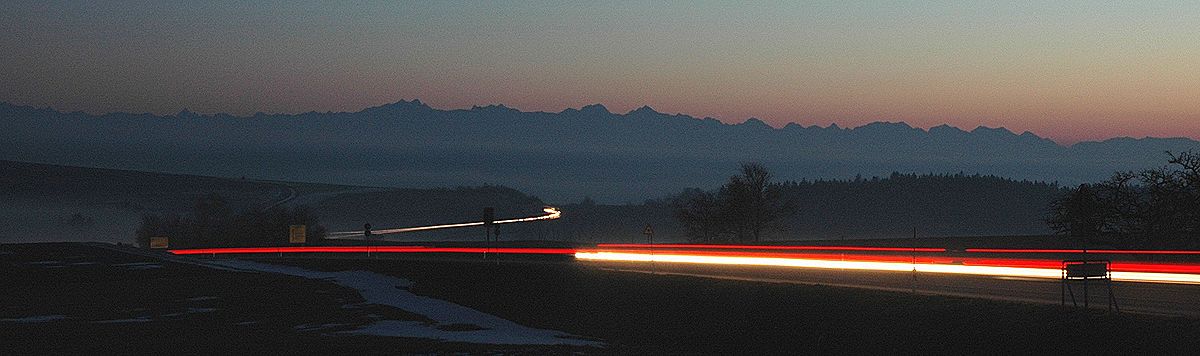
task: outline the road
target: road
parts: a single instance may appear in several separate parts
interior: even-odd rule
[[[924,294],[930,294],[1048,304],[1071,303],[1071,295],[1081,306],[1084,302],[1083,281],[1071,281],[1069,290],[1063,290],[1061,280],[1061,256],[1005,258],[991,253],[954,253],[939,249],[921,249],[857,246],[741,246],[735,249],[710,245],[658,245],[654,247],[619,245],[601,245],[593,247],[511,247],[447,246],[413,244],[405,246],[314,246],[172,250],[173,254],[198,256],[230,254],[258,257],[302,256],[311,258],[478,259],[480,255],[494,256],[498,262],[536,260],[549,263],[576,263],[595,268],[636,273],[653,273],[776,283],[813,284]],[[1124,312],[1200,317],[1200,263],[1166,263],[1114,260],[1111,265],[1112,288],[1117,308]],[[1088,282],[1088,304],[1094,308],[1108,308],[1108,281],[1093,280]]]
[[[476,221],[474,222],[469,222],[446,224],[413,227],[380,229],[376,230],[372,230],[372,236],[434,230],[480,226],[487,224],[483,221]],[[542,210],[544,214],[526,217],[508,219],[504,219],[492,221],[493,224],[506,224],[559,219],[562,213],[556,208],[552,207],[546,207]],[[362,240],[368,238],[363,230],[354,231],[334,232],[327,234],[326,238],[331,239]]]
[[[907,293],[953,296],[1005,301],[1050,304],[1060,304],[1062,297],[1061,281],[1057,279],[891,271],[841,270],[836,269],[678,263],[619,262],[609,261],[580,261],[595,268],[636,273],[647,273],[775,283],[812,284],[880,290]],[[1112,282],[1113,293],[1122,312],[1200,317],[1200,285],[1135,282]],[[1108,293],[1103,282],[1093,281],[1089,282],[1090,308],[1107,308]],[[1080,307],[1083,303],[1081,282],[1072,282],[1072,288]],[[1069,295],[1066,304],[1072,305]]]

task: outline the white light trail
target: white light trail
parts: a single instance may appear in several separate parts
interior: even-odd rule
[[[1055,279],[1061,278],[1061,270],[1045,268],[964,265],[952,264],[833,260],[773,257],[727,256],[714,256],[679,254],[639,253],[593,251],[576,252],[575,257],[580,260],[681,263],[731,265],[773,266],[811,268],[909,272],[914,270],[918,272],[931,273],[957,274]],[[1111,276],[1114,281],[1129,281],[1188,284],[1200,284],[1200,275],[1192,274],[1135,272],[1112,272]]]
[[[477,222],[470,222],[425,226],[400,228],[372,230],[372,235],[380,235],[423,231],[476,226],[483,226],[485,222],[479,221]],[[545,220],[551,220],[561,218],[562,213],[557,208],[551,207],[546,207],[543,209],[544,215],[493,221],[493,224],[504,224]],[[363,230],[357,231],[350,231],[330,233],[326,238],[335,239],[360,238],[365,236]]]

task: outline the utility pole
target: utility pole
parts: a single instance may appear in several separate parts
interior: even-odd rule
[[[651,271],[653,273],[655,273],[654,249],[653,236],[654,232],[652,226],[649,224],[647,224],[644,229],[643,234],[647,236],[650,259]]]
[[[911,292],[912,294],[916,294],[917,272],[915,262],[915,257],[916,249],[915,244],[917,236],[917,229],[915,226],[913,229],[913,239],[910,243],[911,249],[912,269]]]
[[[485,230],[485,251],[483,255],[484,259],[487,259],[491,246],[491,230],[493,227],[493,223],[495,219],[495,209],[492,207],[485,207],[483,210],[483,219]]]

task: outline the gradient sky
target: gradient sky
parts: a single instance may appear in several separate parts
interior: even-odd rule
[[[183,108],[210,113],[349,111],[415,97],[439,109],[498,103],[529,111],[555,111],[599,102],[620,113],[647,104],[662,112],[711,116],[733,124],[755,116],[777,127],[788,123],[855,126],[874,121],[904,121],[921,128],[946,123],[968,129],[982,125],[1036,133],[1066,143],[1117,136],[1200,137],[1200,1],[863,2],[682,2],[666,4],[659,2],[348,2],[84,1],[52,4],[7,0],[0,15],[0,100],[66,110],[174,113]]]

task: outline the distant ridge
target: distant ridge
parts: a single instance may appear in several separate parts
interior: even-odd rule
[[[1116,138],[1064,146],[1029,132],[1015,133],[1005,128],[978,127],[968,131],[945,124],[922,130],[901,122],[876,122],[856,127],[786,125],[777,129],[753,117],[735,125],[681,114],[664,114],[646,105],[622,114],[596,104],[554,112],[526,112],[499,104],[447,110],[433,108],[418,100],[403,100],[354,112],[236,115],[195,113],[185,109],[174,115],[115,113],[95,115],[0,103],[0,159],[115,168],[375,186],[387,185],[420,187],[501,184],[536,194],[550,201],[577,200],[587,195],[603,202],[627,202],[658,197],[692,186],[713,187],[730,174],[739,161],[761,161],[786,180],[883,176],[892,172],[941,173],[968,172],[1067,184],[1103,180],[1116,171],[1161,166],[1167,151],[1199,150],[1200,142],[1185,138]]]
[[[918,131],[933,135],[948,136],[969,134],[1018,136],[1055,143],[1030,131],[1024,131],[1019,135],[1005,127],[992,127],[981,125],[969,131],[949,124],[942,124],[925,129],[912,126],[903,121],[876,121],[853,127],[841,127],[836,122],[824,127],[817,125],[806,126],[793,122],[786,123],[784,127],[776,128],[755,117],[750,117],[740,123],[728,124],[710,117],[696,117],[686,114],[668,114],[659,112],[647,105],[632,110],[624,114],[612,113],[601,103],[585,105],[580,108],[567,108],[557,113],[563,115],[578,115],[649,116],[662,116],[698,120],[728,126],[748,125],[754,127],[763,127],[778,130],[833,130],[852,131],[856,130],[899,131]],[[240,116],[224,113],[204,114],[193,112],[185,108],[173,115],[158,115],[147,113],[114,112],[95,115],[80,111],[64,112],[48,107],[23,106],[0,100],[0,110],[9,114],[23,112],[39,112],[44,114],[79,115],[102,117],[136,117],[159,118],[200,119],[250,119],[267,117],[360,114],[367,113],[410,113],[422,111],[457,112],[505,112],[517,114],[548,114],[540,111],[524,111],[501,104],[476,105],[468,109],[435,109],[417,99],[413,99],[364,108],[356,112],[322,112],[312,111],[298,114],[268,113],[258,112],[252,115]],[[1117,136],[1098,141],[1094,140],[1079,141],[1075,144],[1089,144],[1118,141],[1170,140],[1200,142],[1186,137],[1148,137],[1138,138],[1126,136]],[[1073,146],[1057,144],[1064,147]]]

